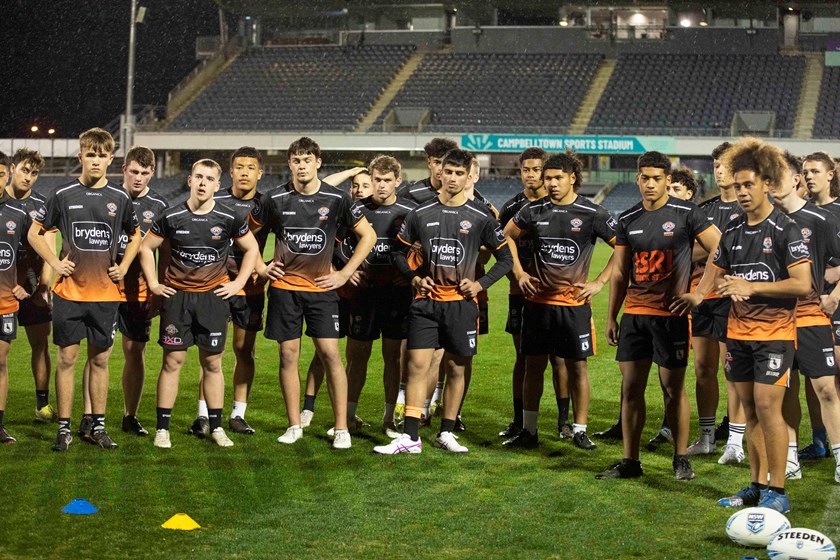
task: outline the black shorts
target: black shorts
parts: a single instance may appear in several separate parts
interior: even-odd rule
[[[474,300],[436,301],[426,298],[419,298],[412,301],[409,312],[409,327],[407,349],[419,349],[442,348],[453,354],[470,357],[477,353],[478,307]]]
[[[265,296],[264,295],[237,295],[233,296],[227,300],[229,304],[232,323],[239,328],[248,331],[257,332],[263,329],[263,318],[265,306]]]
[[[525,302],[526,301],[523,295],[519,294],[511,294],[508,296],[509,302],[509,309],[505,329],[506,332],[516,336],[521,335],[523,327],[522,322],[522,315]]]
[[[412,299],[412,292],[409,286],[382,286],[358,291],[352,300],[345,300],[349,322],[347,334],[352,339],[363,341],[370,341],[379,339],[380,335],[384,338],[398,340],[406,339],[408,335],[408,312]]]
[[[10,342],[16,339],[17,333],[17,312],[14,312],[0,315],[0,341]]]
[[[727,348],[724,365],[724,370],[728,381],[735,382],[750,382],[788,387],[795,349],[794,341],[781,340],[773,341],[755,341],[728,339],[726,343]]]
[[[148,342],[150,338],[151,316],[151,301],[144,301],[142,302],[121,302],[118,309],[118,330],[124,337],[137,342]]]
[[[64,299],[53,293],[53,341],[57,346],[62,347],[79,344],[83,339],[87,339],[88,343],[101,348],[110,348],[113,344],[116,332],[119,302],[109,302],[73,301]]]
[[[576,306],[552,305],[527,301],[524,307],[521,346],[521,353],[527,355],[539,355],[552,354],[562,358],[578,360],[584,359],[595,354],[595,340],[593,333],[591,306],[587,304]]]
[[[731,300],[728,298],[714,298],[705,300],[698,306],[691,310],[691,332],[692,336],[715,338],[720,342],[725,342],[726,340],[728,318]]]
[[[268,310],[266,322],[265,337],[279,342],[298,339],[302,337],[304,318],[307,326],[306,335],[314,338],[340,338],[340,322],[339,297],[335,291],[318,292],[299,291],[268,287]]]
[[[811,378],[833,376],[839,373],[835,362],[834,345],[831,326],[819,326],[797,327],[797,343],[792,368],[799,371],[805,376]]]
[[[489,300],[485,297],[477,298],[479,310],[479,320],[478,335],[489,334]]]
[[[620,323],[619,339],[616,357],[616,361],[633,361],[650,359],[661,367],[672,369],[686,367],[688,355],[688,317],[645,315],[630,314],[626,313],[622,317]]]
[[[227,301],[218,296],[212,290],[204,292],[193,292],[177,291],[173,296],[163,299],[161,306],[159,337],[159,343],[165,350],[184,350],[194,345],[209,352],[222,352],[225,346],[229,316],[229,306]]]
[[[18,322],[20,326],[24,327],[51,322],[52,320],[52,308],[49,306],[39,306],[34,304],[32,298],[28,298],[21,301],[18,313]]]
[[[840,346],[840,306],[832,316],[832,328],[834,339],[834,346]]]

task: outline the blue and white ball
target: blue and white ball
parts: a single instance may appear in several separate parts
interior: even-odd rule
[[[780,532],[790,529],[791,525],[787,518],[782,514],[772,509],[759,507],[749,507],[741,510],[732,515],[726,523],[726,533],[732,541],[742,546],[756,548],[764,548]]]
[[[768,555],[771,560],[836,560],[836,548],[833,542],[825,535],[817,531],[805,528],[791,528],[781,532],[774,537],[767,546]]]

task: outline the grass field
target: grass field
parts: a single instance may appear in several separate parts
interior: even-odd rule
[[[698,478],[690,483],[673,480],[670,447],[641,454],[646,476],[634,481],[596,481],[593,476],[621,457],[621,443],[600,443],[596,452],[584,452],[557,438],[554,394],[548,380],[540,420],[541,448],[527,452],[504,451],[496,434],[510,419],[510,372],[513,356],[509,336],[504,333],[507,281],[491,289],[491,329],[480,341],[472,387],[464,408],[466,456],[457,456],[432,448],[433,429],[423,429],[425,449],[420,456],[378,457],[370,449],[386,439],[375,428],[354,438],[352,451],[332,452],[325,434],[332,418],[325,390],[320,394],[313,426],[294,447],[274,442],[287,425],[277,379],[278,357],[275,343],[258,338],[257,375],[247,416],[257,435],[233,437],[237,446],[225,450],[184,435],[196,412],[197,356],[191,352],[172,419],[172,450],[156,450],[149,439],[121,434],[118,424],[122,409],[120,352],[113,354],[108,422],[119,449],[111,453],[76,440],[67,454],[49,451],[56,428],[33,422],[34,394],[25,334],[13,344],[10,361],[10,393],[5,423],[19,444],[0,447],[3,511],[0,527],[0,558],[325,558],[737,558],[751,554],[728,541],[723,526],[732,511],[715,506],[715,500],[744,486],[750,476],[747,465],[719,467],[716,456],[692,461]],[[804,478],[788,485],[794,510],[788,515],[793,525],[820,529],[840,545],[840,493],[833,481],[833,460],[806,466]],[[613,350],[603,339],[606,290],[594,302],[599,354],[590,360],[592,391],[590,433],[604,428],[616,420],[620,379]],[[381,360],[374,357],[358,413],[376,426],[382,414]],[[148,428],[154,428],[155,384],[162,354],[156,344],[148,345],[148,375],[139,417]],[[662,417],[662,397],[654,373],[649,382],[647,439],[653,436]],[[179,511],[191,515],[203,528],[194,532],[166,531],[159,526]],[[100,510],[93,516],[65,515],[60,509],[74,498],[86,498]],[[225,415],[229,413],[233,355],[226,355],[227,390]],[[609,252],[600,244],[592,270],[600,270]],[[693,370],[689,369],[689,394],[694,409]],[[78,389],[73,424],[77,428],[80,406]],[[312,354],[311,344],[305,343],[304,368]],[[803,439],[811,436],[806,422]]]

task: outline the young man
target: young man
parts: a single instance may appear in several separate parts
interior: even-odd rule
[[[521,353],[525,355],[526,369],[523,385],[523,429],[502,444],[511,448],[533,448],[538,445],[537,422],[539,403],[543,390],[543,376],[551,354],[564,360],[575,404],[575,421],[572,428],[574,444],[581,449],[592,450],[596,447],[586,433],[590,389],[586,359],[596,352],[590,299],[600,292],[610,275],[610,261],[593,282],[588,281],[589,267],[595,244],[598,237],[613,246],[615,238],[615,221],[606,210],[577,195],[581,182],[582,164],[573,153],[556,154],[545,160],[542,167],[542,180],[549,196],[525,205],[505,227],[505,235],[516,241],[527,232],[533,244],[534,272],[526,272],[518,259],[514,259],[513,272],[520,290],[526,298],[522,319]]]
[[[357,203],[352,203],[348,194],[319,180],[316,172],[321,165],[320,148],[311,138],[303,137],[292,143],[287,153],[292,179],[290,185],[281,186],[267,194],[261,204],[254,208],[249,219],[254,234],[265,228],[275,233],[275,256],[268,268],[261,261],[256,264],[261,276],[273,278],[269,290],[268,317],[265,337],[278,342],[281,361],[280,368],[281,389],[287,410],[290,427],[278,439],[279,443],[292,444],[304,435],[300,423],[300,383],[298,367],[303,320],[307,322],[307,334],[311,336],[330,383],[335,425],[333,447],[339,449],[351,448],[351,440],[347,425],[347,379],[338,348],[339,324],[338,296],[334,291],[345,284],[367,256],[376,241],[376,234]],[[339,272],[331,268],[336,234],[343,227],[351,228],[359,238],[353,255]]]
[[[235,357],[235,365],[233,375],[233,404],[228,424],[232,433],[252,435],[256,432],[245,419],[247,403],[255,372],[255,347],[257,333],[262,330],[265,301],[265,280],[251,276],[241,292],[228,299],[233,327],[232,345]],[[257,185],[263,174],[262,155],[256,148],[246,146],[236,150],[231,157],[230,172],[232,186],[227,190],[217,192],[214,198],[228,208],[239,219],[247,223],[248,216],[263,196],[257,190]],[[202,391],[204,370],[200,372],[198,415],[187,433],[202,438],[209,436],[208,408]],[[237,277],[244,253],[235,243],[228,255],[227,263],[229,278]],[[267,239],[267,230],[255,236],[261,256]]]
[[[691,254],[695,239],[709,252],[714,253],[720,235],[696,205],[667,196],[671,162],[667,156],[658,152],[647,152],[638,159],[638,184],[643,201],[623,213],[618,220],[606,330],[608,343],[619,346],[616,356],[622,375],[621,410],[624,456],[620,463],[598,475],[599,479],[641,477],[642,469],[639,459],[640,441],[646,414],[645,391],[651,364],[657,363],[661,387],[665,390],[666,414],[673,433],[675,450],[672,464],[677,480],[691,480],[695,476],[686,454],[690,413],[683,395],[688,352],[688,323],[684,298],[688,292],[691,273]],[[616,318],[623,302],[624,308],[620,329]]]
[[[149,291],[164,298],[161,309],[159,342],[163,348],[163,361],[157,385],[157,423],[154,445],[159,448],[171,448],[170,429],[171,412],[177,396],[180,373],[190,346],[198,345],[200,365],[204,372],[202,383],[208,407],[210,439],[223,448],[234,445],[221,427],[224,396],[224,382],[222,366],[230,308],[227,300],[240,292],[249,280],[260,255],[258,245],[244,220],[213,198],[219,187],[221,168],[214,160],[203,159],[194,163],[188,182],[191,196],[183,203],[169,208],[157,218],[142,244],[140,259]],[[163,244],[167,240],[169,256],[163,283],[159,282],[154,263],[154,251]],[[228,271],[228,258],[233,241],[243,253],[237,276],[231,281]]]
[[[142,239],[131,201],[124,190],[108,181],[105,173],[113,158],[114,140],[107,131],[96,128],[84,132],[80,137],[80,161],[83,169],[78,180],[56,189],[38,211],[28,234],[29,244],[59,275],[53,290],[54,343],[59,346],[56,385],[59,413],[59,427],[53,450],[66,452],[72,441],[70,419],[72,411],[74,384],[74,370],[82,339],[88,339],[89,386],[92,408],[92,423],[90,441],[108,450],[118,447],[105,430],[105,413],[108,389],[108,360],[115,336],[118,308],[121,297],[118,284],[125,276],[138,251]],[[45,237],[47,231],[60,231],[62,238],[61,259],[53,254]],[[122,261],[116,266],[119,232],[125,233],[129,238]]]
[[[18,283],[31,296],[21,300],[17,318],[20,326],[24,327],[31,350],[31,367],[34,378],[36,399],[35,420],[47,423],[57,421],[58,417],[57,411],[49,402],[49,386],[51,366],[51,355],[48,341],[52,322],[51,304],[49,292],[52,279],[52,270],[29,245],[24,234],[18,257]],[[5,188],[10,204],[19,208],[34,218],[39,208],[44,205],[45,199],[39,194],[32,190],[45,164],[44,158],[36,151],[21,147],[13,156],[10,171],[11,181]],[[50,250],[55,254],[55,233],[46,233],[45,239]]]
[[[436,199],[441,188],[441,174],[443,157],[450,151],[459,148],[455,142],[447,138],[434,138],[423,147],[426,155],[426,163],[430,173],[429,177],[415,183],[402,185],[397,192],[397,196],[421,204]]]
[[[772,204],[768,196],[784,179],[789,170],[779,149],[754,139],[747,139],[726,151],[724,162],[733,177],[733,186],[745,215],[730,223],[724,234],[713,262],[713,282],[721,295],[732,299],[728,325],[725,369],[728,379],[733,381],[746,413],[751,475],[751,483],[733,496],[721,499],[718,504],[729,507],[756,505],[786,513],[791,507],[784,489],[786,454],[788,436],[782,412],[782,402],[788,386],[796,339],[795,314],[798,297],[807,295],[811,288],[811,267],[808,247],[804,242],[799,227]]]
[[[420,245],[422,263],[417,272],[409,268],[404,251],[394,252],[395,263],[412,285],[417,295],[409,310],[408,365],[404,433],[387,445],[375,447],[374,451],[381,454],[420,453],[422,448],[419,436],[420,421],[427,389],[426,383],[436,348],[443,348],[447,382],[443,399],[444,409],[440,431],[435,442],[435,446],[454,452],[467,453],[467,448],[459,443],[453,433],[464,390],[464,369],[475,353],[477,341],[478,308],[475,297],[507,273],[512,265],[512,256],[497,221],[484,205],[468,199],[464,193],[471,167],[472,153],[456,149],[447,153],[442,160],[442,187],[438,199],[421,205],[407,215],[398,238],[407,252],[416,242]],[[477,283],[474,278],[479,250],[482,245],[491,249],[497,262]]]

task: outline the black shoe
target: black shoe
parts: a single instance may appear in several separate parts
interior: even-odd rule
[[[597,438],[602,439],[621,440],[623,439],[622,428],[620,423],[616,423],[611,426],[607,429],[600,432],[597,432],[593,435]]]
[[[685,456],[675,457],[672,464],[675,474],[676,480],[692,480],[695,478],[695,474],[691,466],[689,459]]]
[[[527,429],[521,429],[518,434],[507,440],[502,445],[507,448],[528,449],[538,448],[539,444],[538,433],[531,434]]]
[[[4,426],[0,424],[0,444],[14,444],[17,440],[7,432]]]
[[[509,439],[515,436],[522,430],[522,426],[515,422],[511,422],[505,429],[498,433],[498,436],[507,439]]]
[[[467,429],[466,428],[461,418],[461,417],[460,413],[456,418],[454,428],[454,432],[463,432]]]
[[[600,480],[607,479],[619,479],[638,478],[643,475],[641,464],[639,461],[628,459],[622,459],[622,461],[614,465],[608,469],[596,475],[595,478]]]
[[[645,448],[649,451],[655,451],[658,447],[660,445],[668,443],[673,443],[673,441],[670,430],[669,428],[660,428],[660,430],[655,437],[651,438]]]
[[[70,429],[63,429],[58,431],[55,441],[51,448],[53,451],[60,452],[65,452],[68,450],[69,446],[73,439]]]
[[[573,439],[574,437],[573,427],[567,422],[558,422],[558,432],[561,439]]]
[[[585,431],[584,431],[573,434],[573,442],[575,446],[581,449],[588,450],[594,450],[597,446],[591,440],[588,436]]]
[[[83,415],[78,431],[79,437],[84,441],[90,442],[91,435],[91,431],[93,427],[93,421],[92,416],[88,415]]]
[[[255,431],[247,422],[244,418],[238,416],[229,419],[229,428],[233,433],[249,435],[253,435]]]
[[[727,441],[729,432],[729,420],[728,416],[724,416],[721,422],[715,430],[715,441]]]
[[[131,433],[138,436],[144,437],[148,435],[148,431],[144,428],[142,426],[136,416],[124,416],[122,420],[122,431],[127,433]]]
[[[187,432],[188,435],[192,435],[200,439],[208,438],[210,434],[209,422],[209,418],[204,416],[198,416],[190,427]]]
[[[98,445],[104,449],[115,449],[118,447],[117,443],[113,441],[105,429],[101,427],[90,432],[90,443]]]

